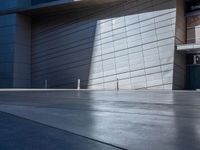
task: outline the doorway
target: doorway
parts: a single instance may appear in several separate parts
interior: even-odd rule
[[[200,55],[198,54],[199,55],[195,54],[190,54],[189,56],[188,54],[187,60],[187,64],[188,62],[187,67],[187,89],[190,90],[195,90],[200,89]]]

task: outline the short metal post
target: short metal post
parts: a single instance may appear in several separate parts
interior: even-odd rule
[[[77,90],[80,90],[80,82],[81,82],[79,78],[78,81]]]
[[[119,81],[117,77],[117,81],[116,86],[117,91],[119,91]]]
[[[49,81],[45,80],[45,89],[49,88],[48,87],[48,82]]]

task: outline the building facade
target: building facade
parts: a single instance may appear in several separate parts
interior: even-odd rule
[[[199,65],[200,32],[199,27],[200,23],[199,2],[194,0],[100,0],[11,0],[0,0],[0,88],[44,88],[46,81],[49,88],[77,88],[77,79],[81,79],[81,88],[98,89],[116,89],[117,83],[120,89],[196,89],[200,88],[200,72]]]

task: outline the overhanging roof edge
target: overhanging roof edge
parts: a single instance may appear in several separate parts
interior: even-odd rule
[[[63,11],[63,8],[68,8],[73,9],[71,8],[86,7],[91,5],[95,5],[105,3],[120,1],[121,0],[100,0],[102,1],[96,0],[80,0],[78,1],[67,2],[65,1],[60,1],[45,3],[32,6],[30,6],[26,8],[18,8],[7,10],[0,11],[0,15],[3,15],[17,13],[25,13],[31,15],[38,12],[38,11],[42,11],[41,14],[45,12],[46,13],[47,13],[49,9],[54,10],[60,11],[59,10],[61,7]]]

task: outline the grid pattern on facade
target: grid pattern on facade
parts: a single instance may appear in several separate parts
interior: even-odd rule
[[[33,87],[43,87],[44,80],[48,80],[49,86],[54,87],[62,87],[75,88],[77,84],[77,79],[81,79],[82,83],[82,87],[87,87],[93,89],[112,89],[116,88],[116,80],[119,79],[119,85],[121,89],[163,88],[168,89],[172,88],[174,58],[175,26],[176,9],[175,8],[175,1],[171,0],[143,0],[137,1],[129,0],[129,1],[107,7],[91,10],[83,15],[75,15],[69,19],[65,16],[54,20],[50,19],[38,20],[34,22],[33,26],[32,41],[32,83]]]

